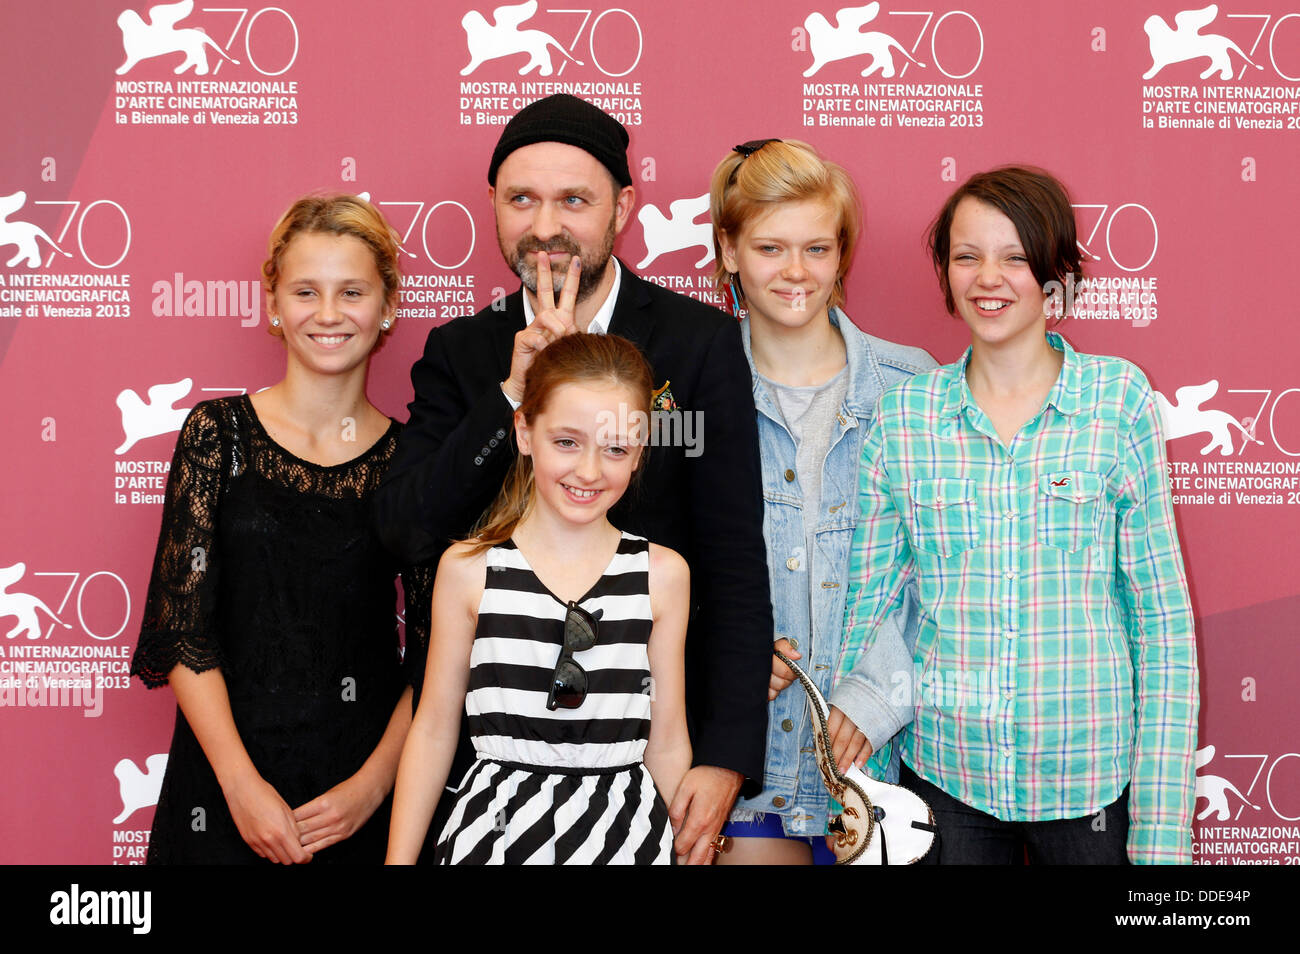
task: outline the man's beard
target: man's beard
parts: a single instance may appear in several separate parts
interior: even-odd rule
[[[537,276],[536,253],[540,251],[578,256],[582,261],[576,300],[580,302],[588,298],[601,282],[613,250],[614,239],[616,234],[614,218],[611,217],[607,231],[599,248],[585,255],[578,245],[565,231],[544,242],[537,240],[531,233],[522,237],[512,251],[502,245],[501,250],[507,263],[520,278],[523,284],[533,295],[537,295]],[[552,265],[553,289],[557,299],[567,277],[568,261],[560,271]]]

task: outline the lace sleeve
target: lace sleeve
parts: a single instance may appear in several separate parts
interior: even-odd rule
[[[406,567],[401,571],[404,595],[405,647],[403,662],[406,680],[418,693],[423,680],[431,627],[431,601],[435,571],[435,567],[424,565]]]
[[[161,529],[146,602],[140,637],[133,657],[131,671],[152,689],[166,684],[171,670],[179,663],[198,673],[222,666],[220,646],[213,629],[219,562],[213,545],[223,477],[222,425],[217,408],[209,401],[196,406],[185,420],[174,452],[163,509]]]

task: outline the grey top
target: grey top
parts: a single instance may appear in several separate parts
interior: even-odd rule
[[[837,374],[822,384],[809,386],[788,386],[759,375],[779,407],[787,427],[796,445],[796,470],[799,486],[804,492],[805,535],[809,538],[808,553],[812,551],[812,535],[820,510],[821,480],[822,471],[835,429],[832,427],[848,392],[847,363]]]

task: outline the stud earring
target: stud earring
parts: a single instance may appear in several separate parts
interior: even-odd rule
[[[279,317],[273,317],[270,323],[272,327],[280,327],[281,323]]]
[[[380,326],[383,331],[387,331],[391,328],[392,324],[391,319],[386,318],[381,321]]]

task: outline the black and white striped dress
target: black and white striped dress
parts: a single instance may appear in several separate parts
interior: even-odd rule
[[[480,604],[465,709],[477,758],[458,790],[454,807],[437,844],[436,861],[451,864],[666,864],[672,861],[672,835],[666,807],[642,761],[649,734],[652,697],[647,646],[652,624],[649,590],[649,543],[643,538],[624,533],[613,559],[578,605],[599,618],[596,645],[573,656],[589,676],[588,694],[578,709],[547,711],[546,704],[552,676],[562,647],[566,605],[546,589],[511,540],[488,551],[484,594]]]

